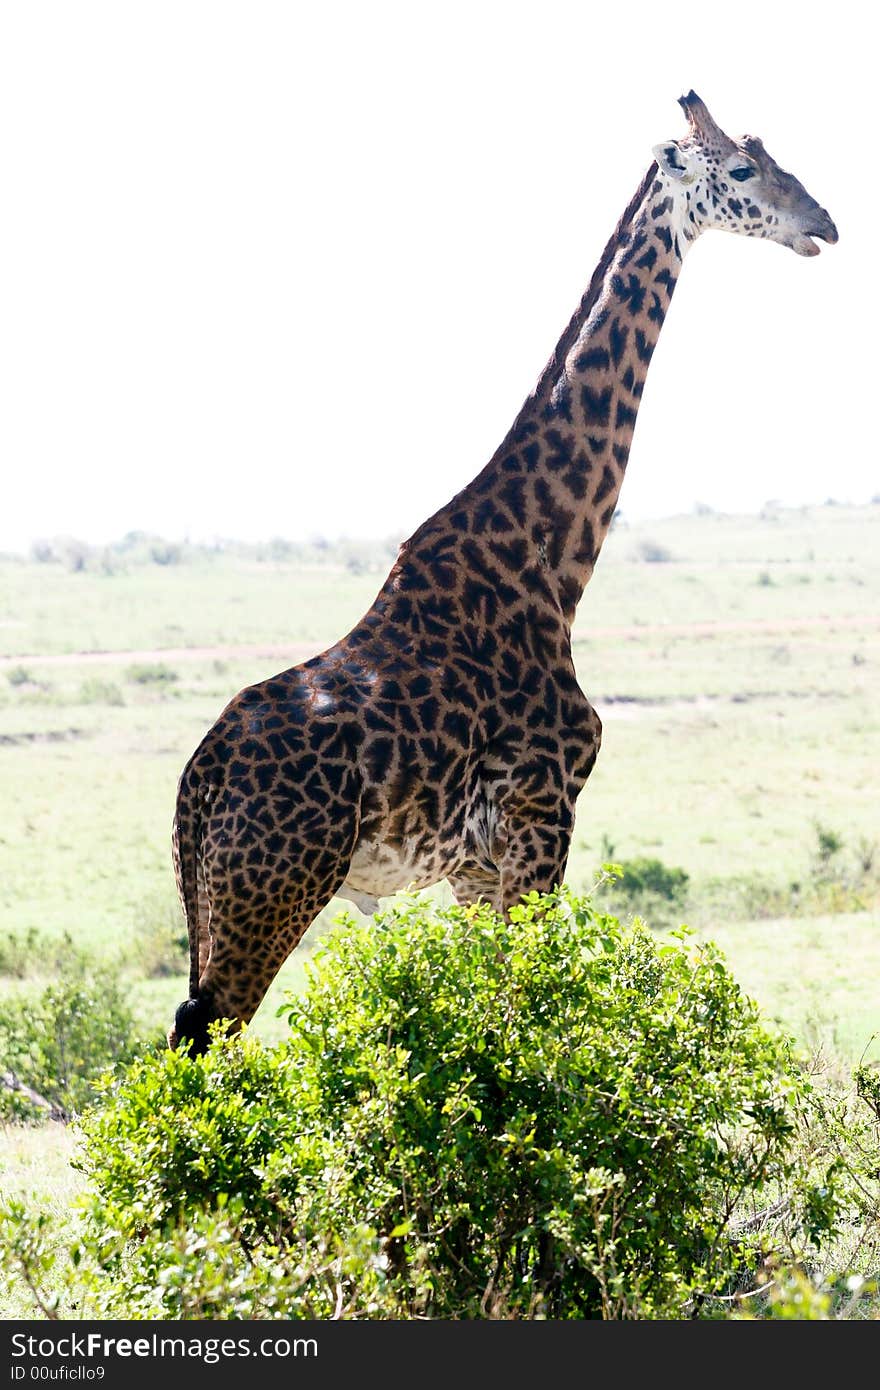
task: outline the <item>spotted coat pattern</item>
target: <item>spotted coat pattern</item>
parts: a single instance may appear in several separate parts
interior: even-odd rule
[[[180,1006],[169,1041],[190,1037],[196,1050],[205,1047],[207,1023],[220,1015],[240,1022],[251,1018],[275,974],[321,908],[337,893],[371,911],[380,895],[448,879],[459,901],[483,896],[505,911],[530,889],[544,890],[563,881],[577,800],[600,750],[601,722],[577,682],[571,652],[571,622],[615,512],[648,368],[689,245],[705,225],[736,225],[752,234],[772,234],[773,199],[747,204],[724,187],[727,152],[704,117],[702,134],[688,105],[691,140],[673,147],[699,176],[679,180],[675,155],[651,166],[627,209],[571,322],[509,433],[486,468],[406,542],[371,608],[348,634],[321,655],[239,692],[202,741],[181,775],[173,835],[174,861],[191,940],[190,999]]]

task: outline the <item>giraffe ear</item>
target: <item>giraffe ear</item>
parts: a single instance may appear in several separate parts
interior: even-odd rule
[[[676,140],[669,140],[653,146],[653,155],[663,173],[671,179],[685,184],[693,182],[696,177],[696,171],[693,166],[692,158]]]

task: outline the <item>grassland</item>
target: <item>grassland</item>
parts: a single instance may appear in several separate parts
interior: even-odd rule
[[[800,511],[768,509],[761,518],[702,515],[613,530],[577,617],[574,646],[579,678],[605,720],[604,747],[581,801],[568,876],[575,888],[587,886],[602,859],[649,855],[686,869],[691,879],[690,925],[719,938],[766,1007],[800,1032],[819,1009],[850,1051],[860,1052],[879,1022],[875,1003],[863,999],[866,972],[876,980],[877,908],[821,926],[822,952],[807,946],[801,923],[733,923],[726,894],[701,890],[757,875],[779,887],[803,882],[813,868],[817,826],[831,827],[851,853],[869,857],[878,835],[876,776],[880,761],[880,545],[880,508],[825,507]],[[173,565],[94,556],[81,567],[8,558],[0,561],[0,767],[4,812],[0,833],[0,931],[68,934],[87,947],[137,963],[148,933],[176,918],[168,839],[177,776],[187,756],[236,689],[317,651],[347,630],[371,603],[390,559],[387,545],[368,561],[340,564],[333,551],[281,559],[233,547],[184,555]],[[183,962],[178,976],[133,979],[140,1013],[163,1028],[184,988]],[[300,978],[302,949],[283,971],[272,997]],[[257,1031],[275,1032],[270,1000],[254,1022]],[[832,961],[836,987],[823,994]]]
[[[880,766],[880,508],[825,507],[800,511],[767,510],[761,518],[702,515],[613,530],[578,615],[573,644],[580,682],[604,718],[604,749],[580,804],[567,879],[577,890],[590,886],[601,861],[649,856],[687,871],[690,887],[681,912],[694,931],[721,944],[744,988],[808,1049],[820,1045],[844,1063],[878,1052],[871,1039],[880,1029],[880,936],[877,771]],[[53,562],[0,557],[0,996],[39,989],[51,968],[50,942],[63,936],[118,966],[144,1030],[164,1031],[186,987],[186,962],[169,852],[176,778],[198,740],[237,689],[318,651],[346,631],[370,605],[390,562],[391,547],[290,553],[282,544],[260,553],[237,546],[183,553],[161,564],[119,550]],[[63,1213],[80,1185],[69,1161],[73,1140],[62,1125],[9,1129],[0,1142],[0,1189],[7,1197],[35,1191],[49,1208]],[[252,1027],[266,1039],[281,1035],[275,1009],[284,990],[299,987],[310,945],[328,920],[350,905],[333,901],[282,971]]]

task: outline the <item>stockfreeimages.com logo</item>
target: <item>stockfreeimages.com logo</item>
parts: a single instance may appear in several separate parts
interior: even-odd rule
[[[48,1369],[38,1362],[61,1359],[62,1365],[51,1378],[64,1379],[102,1379],[104,1366],[65,1367],[63,1363],[71,1361],[112,1361],[118,1358],[199,1360],[206,1364],[215,1364],[225,1359],[266,1357],[282,1359],[290,1357],[318,1357],[318,1346],[315,1338],[189,1338],[161,1336],[157,1333],[135,1337],[114,1337],[95,1332],[86,1334],[73,1333],[59,1337],[37,1336],[18,1333],[12,1335],[12,1380],[49,1378]],[[26,1357],[33,1363],[30,1367],[17,1363]]]

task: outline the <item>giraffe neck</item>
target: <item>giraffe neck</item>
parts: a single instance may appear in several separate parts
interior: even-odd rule
[[[525,576],[530,575],[554,598],[569,625],[611,523],[621,488],[646,375],[686,251],[700,229],[696,211],[690,209],[691,194],[663,177],[653,164],[627,208],[595,272],[590,285],[537,384],[491,462],[438,516],[473,534],[498,532],[498,544],[510,543],[510,531],[516,532]]]

